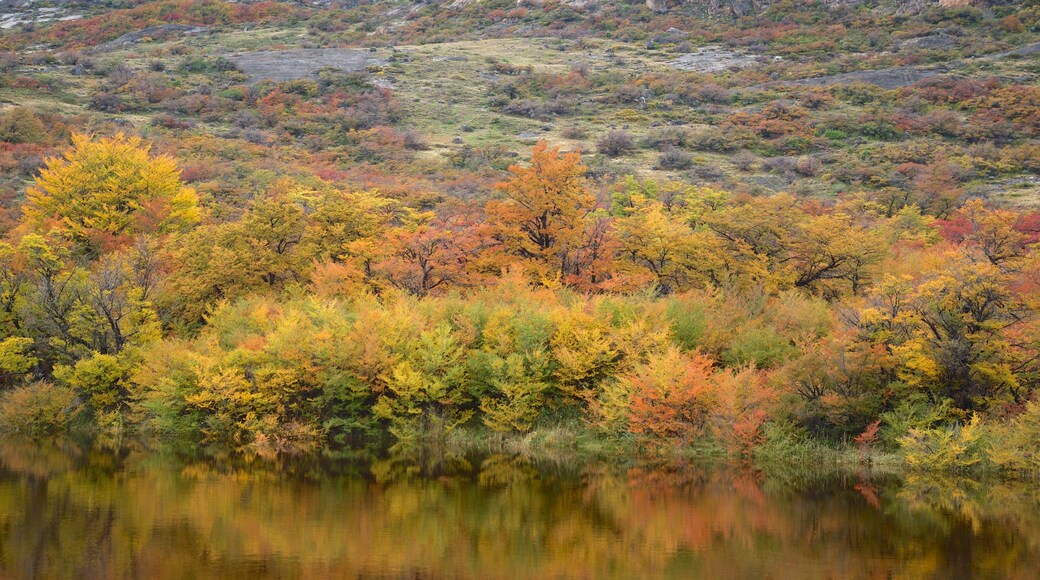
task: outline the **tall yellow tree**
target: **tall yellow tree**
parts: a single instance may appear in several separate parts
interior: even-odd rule
[[[200,216],[196,192],[182,183],[174,158],[164,155],[152,155],[139,137],[119,134],[113,137],[93,138],[82,133],[72,136],[72,147],[61,156],[49,159],[32,186],[28,187],[24,215],[29,226],[39,232],[54,232],[71,241],[85,254],[94,255],[126,245],[138,234],[163,234],[186,229],[197,222]]]

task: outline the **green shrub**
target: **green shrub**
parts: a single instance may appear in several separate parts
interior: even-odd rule
[[[948,423],[955,418],[955,410],[950,399],[944,399],[937,403],[933,403],[927,396],[919,393],[909,396],[890,411],[882,413],[880,417],[882,419],[881,440],[890,447],[898,446],[899,439],[909,434],[911,430],[929,430]],[[903,383],[892,383],[888,389],[896,393],[905,392],[908,387]]]
[[[899,443],[904,453],[906,463],[912,469],[932,471],[961,472],[984,468],[988,461],[988,451],[989,439],[988,434],[978,415],[973,415],[969,421],[963,424],[956,424],[928,429],[911,429],[908,434],[899,439]]]
[[[752,363],[759,368],[772,368],[790,356],[796,353],[796,349],[786,337],[782,336],[772,328],[758,324],[750,324],[739,330],[722,356],[723,362],[728,366],[736,367]]]
[[[702,345],[702,339],[707,329],[709,320],[708,311],[708,305],[686,297],[668,300],[666,315],[676,342],[685,350],[694,350]]]
[[[544,356],[525,357],[519,354],[513,354],[504,359],[495,357],[490,367],[494,374],[488,396],[481,398],[480,408],[483,413],[483,422],[491,429],[505,432],[512,431],[527,432],[542,409],[544,394],[549,386],[541,379],[546,374],[544,370],[547,361]]]
[[[1033,401],[1027,404],[1025,411],[1014,418],[1008,423],[996,429],[994,445],[991,452],[992,461],[998,466],[1006,470],[1035,472],[1040,471],[1040,402]]]
[[[824,132],[824,137],[832,141],[843,141],[847,139],[848,135],[844,131],[836,129],[830,129]]]

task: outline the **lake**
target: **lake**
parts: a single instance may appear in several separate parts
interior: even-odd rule
[[[0,441],[0,578],[887,578],[1040,578],[1040,493],[1036,485],[937,477],[872,478],[791,472],[765,473],[744,467],[665,462],[623,467],[571,459],[543,462],[502,455],[475,457],[356,452],[290,459],[268,459],[76,444],[44,445]]]

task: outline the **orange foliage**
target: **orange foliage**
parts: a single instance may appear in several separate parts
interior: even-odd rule
[[[629,413],[629,429],[634,433],[646,434],[661,440],[686,445],[705,433],[710,415],[717,405],[718,397],[712,377],[713,362],[704,355],[682,353],[673,348],[654,364],[649,364],[621,379],[630,384],[632,391]]]
[[[489,202],[485,208],[493,236],[500,242],[507,255],[519,257],[532,277],[546,281],[558,280],[584,288],[596,288],[609,278],[613,257],[613,240],[608,221],[596,215],[597,200],[588,189],[583,176],[586,170],[577,151],[561,155],[559,148],[550,148],[546,142],[539,142],[532,150],[529,166],[514,165],[509,168],[512,178],[496,186],[507,198]]]

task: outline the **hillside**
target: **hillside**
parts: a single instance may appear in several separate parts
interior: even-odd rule
[[[609,131],[624,131],[634,143],[624,155],[588,159],[607,182],[623,174],[682,179],[750,192],[791,191],[826,197],[855,190],[914,186],[907,163],[949,173],[964,192],[1032,206],[1038,198],[1029,160],[1034,131],[1029,111],[1000,112],[1002,97],[1035,104],[1035,36],[1023,22],[1036,8],[992,5],[945,10],[922,2],[912,19],[885,3],[834,2],[810,10],[783,3],[754,3],[743,18],[731,18],[733,3],[685,3],[661,15],[639,5],[555,3],[515,7],[499,2],[397,5],[382,2],[345,8],[263,4],[210,6],[206,2],[101,10],[93,2],[56,7],[88,18],[7,31],[3,41],[21,54],[8,56],[2,100],[9,106],[28,105],[42,113],[84,117],[72,125],[134,127],[175,148],[181,134],[199,134],[220,143],[270,147],[328,151],[334,136],[297,118],[293,128],[257,115],[254,93],[265,76],[277,81],[316,80],[321,67],[356,72],[392,104],[392,119],[377,118],[359,125],[388,126],[417,143],[370,161],[347,145],[337,144],[349,166],[312,167],[311,171],[358,171],[358,160],[376,173],[414,159],[471,175],[472,156],[493,173],[540,138],[590,153]],[[24,174],[9,177],[7,196],[14,195]],[[425,170],[407,172],[421,180]],[[328,59],[333,50],[353,46]]]

